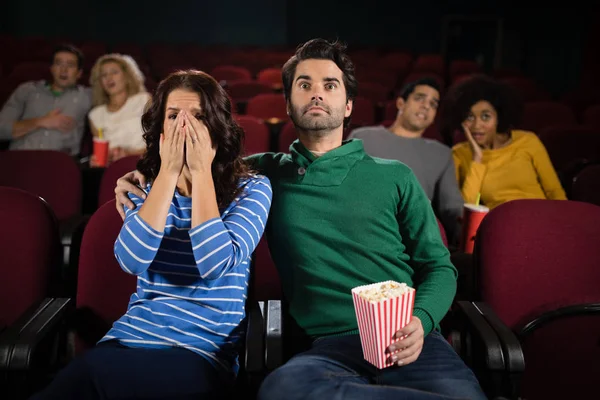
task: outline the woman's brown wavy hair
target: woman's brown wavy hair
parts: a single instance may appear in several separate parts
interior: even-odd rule
[[[208,129],[213,144],[217,146],[216,154],[212,164],[212,174],[216,192],[217,201],[220,208],[226,208],[243,189],[239,186],[240,180],[247,178],[252,174],[242,157],[244,137],[244,131],[232,117],[230,100],[227,94],[214,78],[204,72],[195,70],[187,70],[174,72],[161,81],[154,93],[150,103],[142,117],[142,124],[146,146],[146,151],[136,167],[146,177],[147,181],[152,182],[156,179],[161,165],[161,160],[159,152],[159,142],[165,117],[168,95],[175,90],[180,89],[199,94],[201,108],[203,112],[202,118]]]

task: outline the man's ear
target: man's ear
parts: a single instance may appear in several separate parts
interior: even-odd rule
[[[348,99],[346,104],[345,115],[346,118],[350,116],[352,112],[353,108],[353,101],[352,99]]]
[[[402,111],[405,105],[405,101],[402,97],[398,97],[396,101],[396,106],[399,111]]]

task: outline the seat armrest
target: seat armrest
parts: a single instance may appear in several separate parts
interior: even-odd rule
[[[510,373],[522,373],[525,368],[525,363],[524,356],[519,339],[513,331],[509,327],[505,325],[489,305],[483,302],[475,302],[474,304],[481,312],[484,317],[497,334],[503,349],[506,370]]]
[[[497,334],[484,317],[479,309],[471,302],[458,300],[456,310],[460,320],[462,322],[461,327],[465,329],[460,332],[462,342],[469,339],[464,335],[468,333],[471,337],[476,337],[483,345],[481,349],[474,354],[471,349],[462,345],[466,343],[461,343],[461,356],[470,357],[480,355],[484,356],[485,365],[488,370],[493,371],[505,371],[505,364],[502,346]]]
[[[580,304],[573,304],[565,306],[557,305],[547,305],[547,309],[532,320],[525,324],[519,332],[519,337],[521,340],[531,333],[549,323],[562,318],[580,315],[600,315],[600,303],[591,302],[587,302],[585,297]]]
[[[280,300],[268,300],[266,308],[265,348],[265,363],[267,371],[271,371],[277,368],[283,364],[283,343],[282,339],[283,331],[283,326],[282,305]]]
[[[450,336],[452,344],[463,360],[473,371],[477,377],[484,391],[489,398],[505,395],[511,391],[506,388],[507,377],[503,349],[499,337],[478,308],[470,301],[456,301],[454,309],[456,320]]]
[[[79,253],[84,230],[90,218],[90,215],[80,215],[61,221],[59,225],[62,251],[62,266],[60,280],[60,284],[61,292],[57,294],[61,296],[75,297],[75,293],[77,271],[79,260]]]
[[[84,229],[90,219],[90,215],[79,215],[60,221],[59,225],[61,242],[62,246],[69,246],[73,244],[73,239],[81,238]]]
[[[247,306],[247,311],[248,319],[246,332],[245,351],[245,370],[249,377],[258,374],[265,374],[265,329],[266,323],[265,319],[266,309],[265,311],[266,304],[262,301],[248,301]]]
[[[67,317],[72,301],[68,298],[46,298],[38,305],[33,307],[14,323],[3,331],[0,336],[0,369],[7,371],[27,371],[32,368],[33,358],[37,351],[39,345],[47,339],[59,333],[59,329],[66,323]]]

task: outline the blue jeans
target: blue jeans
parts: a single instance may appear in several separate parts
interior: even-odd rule
[[[399,367],[395,366],[379,370],[364,360],[359,336],[355,335],[317,339],[309,350],[293,357],[285,364],[267,376],[259,391],[258,400],[303,399],[345,400],[360,399],[384,400],[391,399],[414,400],[470,399],[474,400],[486,399],[476,377],[439,333],[435,331],[425,337],[423,349],[418,359],[413,363]]]
[[[129,348],[121,345],[114,341],[107,341],[99,344],[74,360],[59,373],[47,388],[33,396],[30,400],[107,399],[146,399],[175,400],[214,399],[227,395],[227,388],[233,386],[233,378],[218,370],[203,357],[189,350],[178,348],[157,349],[143,348]]]

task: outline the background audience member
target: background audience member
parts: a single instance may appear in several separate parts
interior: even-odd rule
[[[96,138],[101,130],[103,138],[109,140],[109,162],[113,162],[123,157],[131,155],[141,155],[145,149],[141,121],[141,117],[150,97],[144,86],[144,77],[135,61],[129,56],[118,54],[108,54],[99,58],[92,69],[90,81],[92,88],[94,108],[89,113],[90,126],[93,134]],[[89,164],[96,165],[93,155]]]
[[[59,46],[54,50],[50,70],[52,77],[52,83],[44,80],[26,82],[20,85],[12,94],[0,112],[0,140],[11,140],[9,149],[30,150],[54,150],[63,151],[73,155],[78,155],[85,124],[85,118],[91,106],[91,89],[76,84],[82,73],[83,55],[81,51],[72,45],[66,44]]]
[[[440,89],[437,82],[430,78],[423,78],[404,85],[396,102],[398,111],[394,123],[388,128],[381,126],[375,126],[359,128],[351,132],[349,138],[362,139],[367,153],[375,157],[398,160],[411,168],[432,204],[434,211],[444,226],[450,242],[456,243],[460,232],[460,222],[463,206],[463,200],[455,178],[455,169],[451,149],[447,146],[435,140],[423,138],[423,134],[434,122],[440,100]]]
[[[507,201],[518,199],[566,199],[565,193],[544,146],[535,133],[514,129],[521,111],[521,104],[509,87],[485,76],[476,76],[456,86],[447,98],[448,104],[444,105],[442,118],[443,124],[451,132],[457,129],[463,129],[467,140],[454,146],[453,153],[456,169],[456,175],[465,203],[475,203],[480,195],[481,202],[487,206],[493,208]]]

